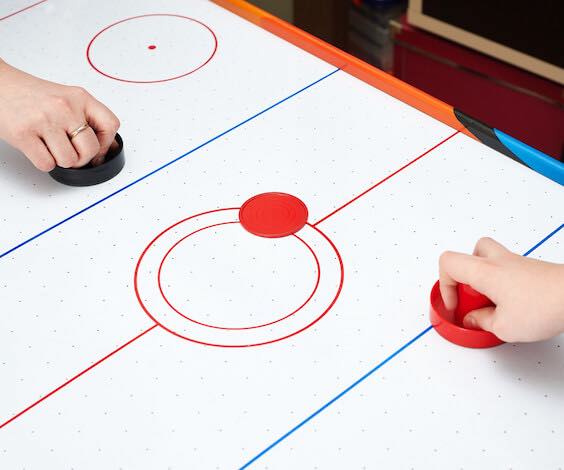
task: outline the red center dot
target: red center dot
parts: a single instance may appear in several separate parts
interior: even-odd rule
[[[148,48],[149,50],[153,50],[156,49],[156,45],[149,45]]]
[[[268,238],[279,238],[291,235],[297,232],[303,228],[307,222],[308,216],[308,211],[306,205],[298,198],[289,194],[272,192],[274,193],[266,193],[255,196],[244,203],[239,212],[239,221],[246,230],[255,235]]]

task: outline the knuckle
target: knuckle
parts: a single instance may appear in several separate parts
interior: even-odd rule
[[[439,257],[439,266],[444,266],[449,260],[452,256],[453,252],[451,251],[444,251]]]
[[[50,119],[48,114],[45,110],[41,109],[36,109],[30,117],[30,118],[29,122],[31,126],[38,128],[42,128]]]
[[[75,158],[71,155],[62,155],[57,158],[57,164],[62,167],[65,168],[69,168],[73,166],[76,162],[78,158]]]
[[[37,169],[44,172],[48,172],[54,169],[56,165],[55,166],[55,162],[51,159],[43,158],[35,162],[34,163]]]
[[[120,128],[121,124],[120,120],[114,115],[110,120],[110,125],[113,131],[115,132]]]
[[[72,86],[71,89],[72,93],[76,96],[84,98],[90,95],[89,94],[83,87],[77,86]]]
[[[31,132],[30,126],[26,124],[22,123],[21,123],[14,125],[12,129],[12,134],[14,141],[20,143],[26,140],[29,136]]]
[[[477,244],[478,246],[483,245],[489,243],[493,241],[492,238],[488,237],[481,237],[477,242]]]
[[[59,105],[57,106],[65,107],[69,105],[69,99],[67,96],[61,95],[57,95],[52,98],[54,104]]]
[[[57,95],[50,98],[50,109],[51,113],[45,113],[47,119],[53,118],[54,119],[61,113],[66,113],[70,111],[72,106],[71,99],[67,96],[61,95]]]

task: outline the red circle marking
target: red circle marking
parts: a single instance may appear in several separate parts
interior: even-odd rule
[[[218,44],[217,36],[211,28],[202,22],[190,17],[176,14],[159,14],[147,14],[126,18],[111,24],[99,31],[90,41],[86,50],[86,57],[89,64],[95,71],[108,78],[129,83],[139,83],[143,84],[164,82],[178,79],[191,74],[205,66],[214,56],[217,50]],[[146,17],[156,17],[154,16],[169,17],[175,17],[191,21],[200,25],[207,29],[211,33],[214,44],[213,50],[208,58],[201,64],[197,67],[177,76],[156,80],[149,80],[145,81],[141,80],[130,80],[111,75],[103,71],[94,64],[90,56],[91,47],[97,38],[102,34],[111,28],[122,23],[133,20]],[[150,45],[149,49],[157,47]]]
[[[256,195],[243,204],[240,210],[239,219],[243,227],[252,234],[262,237],[271,238],[277,238],[289,236],[294,234],[300,230],[306,225],[308,217],[308,210],[305,204],[301,200],[294,196],[284,193],[273,192]]]
[[[186,319],[192,322],[206,327],[223,330],[247,330],[265,327],[275,324],[289,318],[304,308],[308,304],[315,294],[318,288],[320,281],[320,264],[317,256],[309,244],[297,235],[292,235],[296,238],[310,251],[316,264],[317,274],[316,282],[312,291],[308,298],[296,309],[282,317],[273,321],[267,323],[245,327],[222,327],[201,322],[194,319],[183,313],[170,302],[163,289],[161,279],[161,275],[164,263],[173,250],[180,244],[190,237],[205,230],[226,225],[238,224],[240,222],[226,222],[210,225],[196,230],[185,236],[175,243],[167,252],[160,263],[157,277],[159,290],[163,298],[170,308]]]
[[[148,49],[152,50],[156,49],[156,45],[150,45],[149,44]]]
[[[143,258],[156,241],[170,230],[185,222],[194,218],[213,213],[234,210],[238,210],[235,208],[226,208],[208,211],[194,215],[179,221],[167,228],[156,236],[146,247],[140,256],[137,262],[134,273],[134,288],[136,297],[142,309],[149,317],[153,321],[162,328],[175,336],[194,343],[213,347],[236,348],[254,347],[271,344],[290,338],[310,328],[325,316],[333,307],[337,301],[341,293],[344,282],[344,265],[340,254],[337,248],[330,238],[318,228],[310,224],[305,224],[318,232],[331,246],[338,260],[340,269],[340,279],[337,291],[329,306],[315,319],[300,329],[284,336],[267,341],[257,343],[233,345],[220,344],[201,341],[184,336],[165,326],[154,317],[144,304],[139,291],[138,280],[139,269]]]

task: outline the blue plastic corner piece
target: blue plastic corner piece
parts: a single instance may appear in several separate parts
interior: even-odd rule
[[[561,162],[543,153],[504,133],[498,129],[494,129],[495,134],[501,143],[528,167],[562,185],[564,185],[564,163]]]

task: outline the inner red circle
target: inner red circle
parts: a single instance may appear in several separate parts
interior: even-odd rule
[[[211,328],[223,330],[247,330],[265,327],[278,323],[286,319],[291,317],[304,308],[308,304],[315,294],[319,286],[320,280],[320,264],[317,256],[311,246],[297,235],[293,236],[302,243],[308,249],[312,256],[316,265],[317,275],[316,281],[313,289],[308,298],[297,308],[291,312],[271,322],[245,327],[224,327],[205,323],[194,319],[182,312],[172,304],[165,293],[162,285],[161,276],[164,264],[167,259],[174,249],[189,238],[196,234],[212,228],[228,225],[236,224],[239,222],[224,222],[207,226],[194,231],[185,236],[173,244],[171,248],[165,254],[159,266],[157,278],[158,280],[158,287],[162,297],[170,308],[186,319],[196,324]]]
[[[277,238],[289,236],[294,234],[303,228],[307,222],[308,216],[308,211],[307,207],[301,200],[294,196],[289,194],[277,192],[270,192],[257,195],[245,202],[240,210],[239,219],[242,225],[246,230],[255,235],[268,238]]]
[[[199,340],[195,338],[186,336],[168,327],[157,319],[155,315],[149,310],[142,299],[139,284],[139,273],[141,264],[148,251],[163,236],[171,230],[192,219],[214,213],[241,210],[236,208],[226,208],[224,209],[217,209],[196,214],[181,220],[168,227],[154,237],[145,248],[139,257],[135,266],[133,283],[136,298],[141,308],[149,318],[163,329],[173,335],[185,340],[198,344],[215,347],[230,348],[241,348],[254,347],[276,343],[295,336],[309,329],[324,317],[333,307],[341,294],[344,282],[344,266],[342,258],[337,248],[333,242],[325,233],[315,226],[308,224],[309,227],[314,230],[325,239],[332,249],[338,261],[340,272],[340,281],[334,296],[329,305],[321,312],[319,316],[297,330],[283,336],[273,338],[267,341],[239,344],[227,344],[213,343]]]
[[[148,49],[152,50],[156,49],[156,45],[150,45],[149,44]]]
[[[205,66],[214,56],[217,50],[218,45],[217,36],[211,28],[202,22],[190,17],[176,14],[169,14],[158,13],[154,14],[147,14],[126,18],[111,24],[99,31],[90,41],[87,47],[86,56],[88,62],[95,71],[108,78],[129,83],[157,83],[169,81],[181,78],[191,74]],[[162,79],[154,80],[134,80],[126,79],[108,74],[95,65],[91,58],[90,52],[93,44],[99,36],[111,28],[125,22],[147,17],[156,17],[154,16],[174,17],[181,18],[198,24],[205,28],[210,32],[214,44],[213,49],[209,57],[201,64],[195,68],[179,75]],[[155,49],[156,45],[150,45],[148,49]]]

